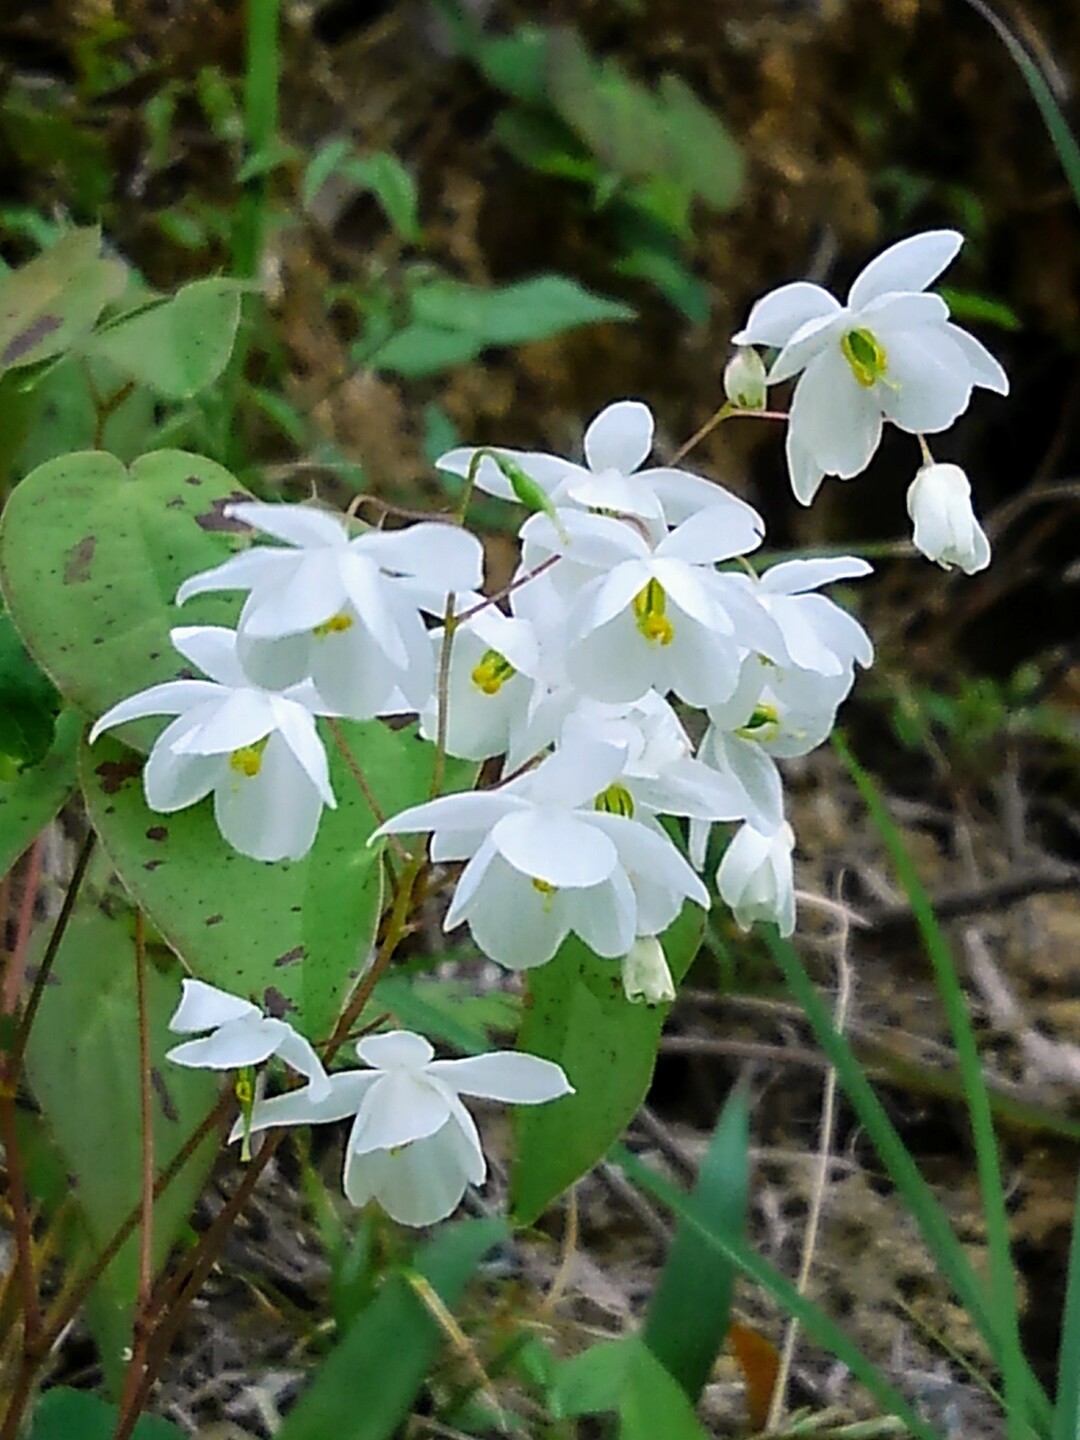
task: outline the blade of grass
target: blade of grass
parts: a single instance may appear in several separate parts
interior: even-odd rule
[[[710,1376],[717,1353],[727,1333],[736,1271],[726,1256],[705,1245],[696,1231],[680,1223],[650,1304],[643,1332],[645,1344],[694,1403]],[[719,1217],[726,1232],[745,1234],[749,1173],[749,1103],[746,1090],[741,1086],[732,1093],[721,1114],[687,1204],[705,1221],[709,1216]]]
[[[966,998],[948,944],[904,841],[869,774],[862,768],[839,733],[833,733],[833,745],[851,775],[888,850],[932,966],[956,1053],[965,1093],[986,1224],[990,1274],[990,1306],[995,1337],[994,1355],[1002,1372],[1007,1440],[1023,1440],[1027,1434],[1026,1415],[1045,1433],[1050,1418],[1049,1401],[1028,1367],[1020,1341],[1018,1303],[1005,1199],[991,1105]]]
[[[1080,1176],[1078,1179],[1058,1366],[1056,1406],[1053,1419],[1052,1440],[1080,1440]]]
[[[723,1217],[702,1218],[693,1207],[690,1198],[657,1175],[623,1146],[616,1146],[610,1157],[640,1189],[647,1191],[667,1207],[681,1224],[728,1258],[733,1265],[772,1295],[788,1314],[794,1315],[813,1341],[840,1359],[866,1388],[885,1413],[898,1416],[918,1440],[941,1440],[941,1436],[916,1414],[911,1405],[816,1304],[800,1294],[792,1283],[748,1246],[741,1236],[721,1228]]]
[[[1065,119],[1041,70],[1029,55],[1021,42],[1000,17],[982,0],[967,0],[968,4],[994,29],[1020,71],[1039,110],[1077,202],[1080,207],[1080,148]]]

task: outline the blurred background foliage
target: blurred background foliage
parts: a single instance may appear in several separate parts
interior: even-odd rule
[[[445,502],[429,461],[460,438],[574,452],[586,419],[613,396],[642,396],[659,414],[658,451],[670,454],[716,407],[729,338],[757,293],[803,275],[841,290],[872,251],[907,232],[944,224],[961,228],[968,242],[948,277],[953,310],[1003,358],[1015,386],[1007,402],[981,395],[937,452],[966,466],[997,546],[997,564],[975,583],[943,576],[908,558],[887,566],[874,598],[894,745],[936,733],[961,752],[999,733],[1005,714],[1036,712],[1041,737],[1070,729],[1041,715],[1048,703],[1071,714],[1080,695],[1075,641],[1080,369],[1080,226],[1075,204],[1023,81],[996,35],[962,0],[555,0],[540,7],[507,0],[282,0],[280,120],[273,141],[252,151],[244,130],[245,7],[211,0],[43,0],[0,19],[0,254],[19,263],[72,223],[100,222],[109,244],[153,288],[240,269],[242,209],[254,193],[266,198],[269,223],[238,397],[166,402],[136,389],[117,396],[103,428],[95,377],[83,364],[60,367],[28,398],[9,374],[0,428],[6,483],[53,453],[101,439],[124,455],[153,443],[188,444],[234,467],[250,484],[347,500],[357,489],[412,507]],[[775,547],[888,543],[904,532],[903,493],[919,461],[910,437],[890,435],[870,474],[851,487],[829,484],[811,514],[790,498],[778,433],[747,422],[723,426],[701,444],[692,461],[762,506]],[[1003,11],[1069,115],[1080,62],[1080,11],[1045,0]],[[508,526],[500,507],[486,507],[479,522]]]

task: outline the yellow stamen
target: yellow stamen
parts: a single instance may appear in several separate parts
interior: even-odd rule
[[[261,770],[262,758],[267,741],[263,739],[252,745],[239,748],[231,753],[229,757],[230,768],[238,774],[246,778],[255,778]]]
[[[595,797],[594,802],[594,810],[602,812],[632,818],[634,813],[634,802],[631,794],[625,787],[617,783],[613,783]]]
[[[887,355],[882,345],[870,331],[865,329],[853,329],[843,336],[840,343],[842,352],[859,384],[867,389],[883,379],[887,371]]]
[[[488,649],[474,668],[470,676],[472,683],[486,695],[491,696],[496,695],[503,685],[516,674],[515,668],[504,656],[494,649]]]
[[[319,638],[324,638],[330,634],[341,633],[350,629],[354,622],[352,617],[346,613],[341,611],[313,628],[313,634]]]
[[[634,598],[632,604],[639,632],[651,643],[658,643],[665,646],[672,642],[674,631],[672,624],[666,616],[666,595],[660,583],[652,577]]]

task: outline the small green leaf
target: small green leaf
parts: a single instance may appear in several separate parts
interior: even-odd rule
[[[84,343],[83,352],[91,358],[108,361],[118,370],[167,399],[187,399],[208,387],[221,375],[231,355],[239,322],[242,286],[230,279],[205,279],[183,286],[174,296],[141,309],[95,333]]]
[[[544,274],[513,284],[487,289],[453,281],[435,281],[413,292],[413,316],[417,323],[469,333],[485,346],[515,345],[546,338],[587,324],[634,319],[635,313],[630,306],[592,292],[565,275]]]
[[[0,278],[0,371],[34,365],[63,352],[90,329],[107,303],[121,295],[127,272],[120,261],[100,259],[101,236],[96,228],[71,231],[35,259]]]
[[[600,1342],[560,1366],[549,1402],[556,1418],[612,1413],[619,1414],[619,1440],[693,1440],[707,1440],[687,1397],[638,1336],[629,1336],[614,1341]]]
[[[420,378],[474,360],[485,346],[472,334],[414,322],[401,329],[365,360],[375,370],[401,375],[405,378]]]
[[[558,1195],[601,1159],[635,1114],[647,1094],[667,1006],[631,1005],[624,995],[619,962],[598,957],[575,937],[569,938],[550,962],[527,973],[528,998],[518,1048],[561,1064],[577,1093],[542,1106],[523,1108],[515,1115],[517,1151],[511,1178],[511,1196],[515,1218],[528,1225]],[[701,941],[702,911],[689,903],[662,938],[668,965],[677,984],[685,974]]]
[[[0,781],[0,876],[4,875],[45,826],[53,819],[76,785],[76,751],[84,720],[80,712],[69,709],[62,712],[57,721],[52,746],[40,763],[24,768],[11,779]]]
[[[46,753],[52,744],[59,698],[54,686],[30,658],[9,618],[0,612],[0,780],[8,768],[36,764]]]
[[[112,1440],[119,1416],[119,1409],[91,1392],[65,1387],[55,1387],[45,1392],[35,1406],[28,1440]],[[144,1415],[139,1418],[132,1432],[132,1440],[184,1440],[185,1433],[169,1421],[156,1416]]]
[[[386,1280],[376,1300],[360,1315],[336,1349],[322,1362],[314,1380],[276,1434],[279,1440],[388,1440],[399,1431],[432,1367],[444,1336],[440,1325],[405,1275],[395,1274]],[[417,1254],[413,1267],[448,1309],[456,1305],[470,1277],[485,1254],[508,1237],[505,1223],[499,1219],[467,1220],[447,1228]]]

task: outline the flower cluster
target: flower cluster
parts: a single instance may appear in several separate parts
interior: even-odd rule
[[[651,464],[655,422],[642,401],[618,400],[596,416],[584,434],[584,465],[550,454],[493,447],[453,449],[436,463],[471,489],[527,504],[518,568],[505,591],[485,596],[482,543],[459,524],[430,521],[377,530],[313,507],[248,502],[225,507],[262,541],[181,585],[176,601],[219,590],[244,596],[236,628],[178,627],[174,647],[208,677],[159,684],[112,707],[90,734],[149,715],[171,715],[144,769],[145,798],[155,811],[177,811],[211,794],[220,832],[242,853],[264,861],[303,857],[313,845],[323,808],[336,804],[317,717],[416,716],[422,734],[451,755],[483,762],[484,788],[418,804],[385,820],[375,836],[427,833],[434,865],[462,865],[444,925],[466,924],[481,952],[512,971],[543,965],[573,933],[597,954],[621,963],[626,996],[656,1004],[675,993],[659,938],[688,901],[708,907],[707,868],[740,927],[767,919],[789,935],[795,926],[794,846],[778,764],[822,744],[872,647],[864,628],[822,588],[868,575],[869,564],[851,556],[752,564],[766,529],[755,509],[711,480],[672,465]],[[989,544],[972,511],[968,481],[958,466],[933,463],[924,436],[951,425],[978,386],[1005,393],[1003,370],[927,288],[955,255],[962,237],[940,230],[890,247],[855,280],[845,306],[811,283],[788,284],[757,302],[736,341],[744,347],[727,367],[728,412],[764,410],[768,387],[797,377],[787,427],[787,457],[795,495],[809,505],[827,474],[849,479],[868,466],[887,421],[918,436],[925,458],[907,498],[917,548],[940,564],[974,572],[989,563]],[[276,1054],[308,1079],[304,1089],[254,1106],[249,1127],[356,1116],[346,1156],[345,1191],[356,1201],[373,1195],[410,1224],[445,1213],[483,1173],[482,1153],[458,1092],[531,1102],[566,1092],[530,1056],[435,1062],[426,1040],[398,1032],[361,1041],[365,1069],[327,1077],[309,1045],[243,1000],[189,990],[174,1023],[181,1030],[216,1029],[172,1052],[179,1063],[242,1068]],[[718,822],[736,827],[719,862],[709,839]]]

